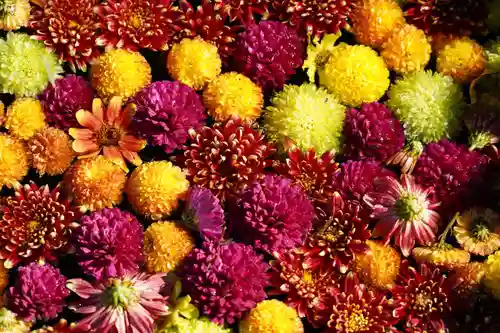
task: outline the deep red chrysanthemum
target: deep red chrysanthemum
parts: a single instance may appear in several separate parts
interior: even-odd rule
[[[265,139],[261,132],[238,119],[232,119],[224,123],[218,123],[210,127],[204,127],[199,131],[190,130],[191,143],[187,148],[182,159],[186,174],[191,183],[210,189],[223,202],[229,195],[237,193],[255,180],[263,178],[264,169],[273,163],[269,158],[275,150]]]
[[[74,72],[78,69],[84,71],[87,69],[87,64],[100,54],[96,44],[98,21],[97,15],[94,12],[94,7],[100,2],[97,0],[83,0],[79,1],[69,0],[36,0],[43,7],[34,7],[30,18],[29,27],[33,32],[34,38],[43,41],[46,47],[55,53],[61,60],[66,61]]]
[[[231,21],[238,21],[246,24],[254,22],[256,15],[263,16],[267,16],[272,0],[214,0],[217,2],[224,2],[224,9],[229,15]]]
[[[141,48],[147,48],[156,51],[163,51],[167,50],[171,41],[172,37],[177,29],[174,24],[178,16],[178,9],[172,5],[171,0],[108,0],[97,7],[96,11],[99,17],[99,26],[101,33],[97,41],[97,45],[113,48],[122,48],[132,51],[136,51]]]
[[[61,199],[60,189],[56,187],[52,192],[47,185],[40,187],[33,184],[17,187],[15,196],[8,198],[6,204],[3,208],[3,217],[0,221],[0,259],[5,260],[5,267],[12,267],[20,262],[26,263],[35,261],[54,260],[56,256],[54,252],[62,249],[66,246],[72,230],[77,227],[78,213],[70,207],[69,202]]]

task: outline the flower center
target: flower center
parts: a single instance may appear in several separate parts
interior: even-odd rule
[[[310,284],[314,282],[313,274],[312,272],[308,270],[304,270],[303,275],[303,280],[306,284]]]
[[[434,311],[435,310],[434,303],[432,299],[428,294],[424,293],[418,293],[413,301],[413,308],[419,312],[424,313],[430,313]]]
[[[114,146],[118,145],[118,143],[123,133],[122,132],[119,128],[105,124],[99,130],[97,134],[97,140],[100,146]]]
[[[106,289],[103,295],[103,303],[109,306],[116,308],[126,308],[130,305],[137,303],[139,299],[139,296],[137,292],[129,281],[123,281],[118,279],[114,279],[111,283]]]
[[[403,195],[396,201],[395,206],[395,210],[398,217],[403,220],[408,221],[412,221],[419,220],[422,216],[424,212],[424,208],[421,203],[415,195],[407,193]]]
[[[473,235],[477,240],[485,242],[489,237],[490,235],[490,230],[487,224],[487,223],[483,217],[478,217],[473,222],[474,226],[472,230]]]
[[[30,233],[32,233],[37,229],[40,224],[38,221],[34,220],[30,221],[29,221],[27,226]]]
[[[141,28],[144,24],[144,14],[142,9],[141,8],[137,8],[136,10],[132,12],[130,16],[128,21],[131,26],[136,29],[137,29]]]
[[[372,320],[365,314],[358,304],[354,304],[349,311],[345,310],[343,314],[344,320],[341,324],[340,320],[336,326],[337,330],[341,330],[343,324],[344,332],[348,333],[369,331],[372,324]]]

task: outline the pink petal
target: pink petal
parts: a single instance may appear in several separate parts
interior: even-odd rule
[[[88,282],[82,279],[78,278],[76,279],[72,279],[68,280],[66,286],[67,288],[75,293],[82,298],[87,299],[92,296],[101,294],[102,292],[101,290],[97,289],[94,287]]]

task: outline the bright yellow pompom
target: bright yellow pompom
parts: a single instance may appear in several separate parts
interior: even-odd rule
[[[0,134],[0,189],[4,186],[11,188],[19,182],[28,172],[30,166],[28,153],[23,142],[16,138],[5,134]]]
[[[218,121],[224,121],[234,116],[246,121],[252,121],[258,118],[262,112],[263,100],[263,96],[261,88],[244,75],[233,72],[219,75],[215,80],[208,84],[203,94],[204,103],[208,110],[209,114]]]
[[[401,8],[395,0],[360,0],[355,8],[351,16],[352,22],[352,31],[360,43],[374,47],[379,47],[391,34],[398,26],[405,23],[403,12]]]
[[[432,48],[423,30],[421,30],[412,25],[407,24],[394,31],[382,46],[381,55],[390,69],[396,71],[397,73],[404,74],[424,69],[430,59]]]
[[[491,291],[495,298],[500,299],[500,251],[497,251],[493,254],[488,256],[487,260],[486,260],[484,268],[485,272],[484,279],[484,285]]]
[[[145,232],[144,237],[144,250],[146,258],[145,262],[148,273],[167,273],[177,268],[182,261],[191,251],[195,246],[195,240],[187,230],[173,222],[156,222],[149,226]]]
[[[437,54],[437,71],[442,74],[451,76],[459,83],[468,83],[481,75],[484,71],[486,64],[486,59],[484,49],[478,43],[467,37],[453,39],[445,45]]]
[[[119,204],[122,200],[126,181],[126,173],[122,170],[120,166],[109,159],[101,155],[94,158],[90,158],[79,160],[66,172],[64,181],[68,194],[73,197],[73,203],[80,206],[82,211],[94,211],[112,207]]]
[[[151,70],[150,66],[144,57],[138,52],[133,52],[122,49],[116,49],[108,51],[102,55],[92,64],[91,71],[91,77],[92,85],[102,99],[107,103],[112,96],[119,96],[126,100],[134,95],[140,90],[151,83]]]
[[[29,0],[2,0],[2,14],[0,17],[0,30],[8,31],[12,30],[16,30],[22,27],[26,27],[29,21],[31,8]]]
[[[28,98],[22,98],[15,100],[13,104],[8,108],[5,126],[11,134],[24,140],[27,140],[31,137],[38,131],[42,129],[46,126],[45,117],[41,103],[37,99],[26,97]]]
[[[200,90],[204,88],[207,83],[213,81],[221,72],[222,63],[216,46],[200,39],[184,39],[179,43],[174,45],[168,55],[167,68],[170,75],[176,80],[191,87],[196,90]]]
[[[240,322],[239,329],[239,333],[303,333],[304,329],[301,321],[297,314],[296,310],[292,308],[280,301],[272,299],[260,302],[254,309],[252,309],[245,319]]]
[[[43,130],[38,132],[28,141],[27,146],[31,156],[32,162],[32,166],[42,175],[47,174],[51,176],[59,175],[65,172],[70,166],[72,161],[75,156],[71,144],[70,137],[63,131],[59,129],[51,127],[48,127]]]
[[[186,179],[185,175],[180,168],[167,161],[157,161],[143,164],[135,169],[128,181],[126,191],[129,202],[138,213],[154,220],[160,220],[166,218],[178,205],[178,200],[184,197],[189,187],[189,183]]]

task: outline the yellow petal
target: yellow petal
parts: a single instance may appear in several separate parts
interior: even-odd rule
[[[92,106],[92,113],[102,122],[104,122],[104,109],[103,104],[101,99],[97,98],[96,97],[93,101]]]
[[[78,139],[73,141],[72,146],[74,151],[78,153],[85,153],[92,152],[98,150],[99,150],[99,146],[94,141],[88,140],[82,140]]]
[[[88,129],[70,128],[69,131],[70,136],[74,139],[88,140],[92,138],[94,136],[94,132]]]
[[[94,131],[98,131],[102,125],[103,123],[98,118],[88,111],[84,110],[79,110],[76,114],[76,118],[80,125],[84,127]]]

